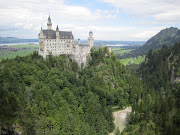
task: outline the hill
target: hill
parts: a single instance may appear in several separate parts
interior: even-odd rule
[[[155,50],[160,48],[164,45],[170,46],[177,42],[180,42],[180,30],[178,28],[170,27],[172,28],[167,28],[163,30],[162,30],[157,34],[151,38],[142,46],[132,51],[128,54],[124,56],[123,57],[123,58],[132,57],[136,57],[141,55],[142,56],[147,54],[150,49]]]
[[[0,61],[0,122],[1,132],[8,134],[13,134],[20,132],[23,134],[45,134],[49,135],[60,134],[70,134],[103,135],[101,134],[107,135],[114,130],[114,126],[111,107],[114,106],[119,106],[119,109],[131,104],[140,98],[140,94],[142,91],[141,82],[136,77],[131,75],[119,61],[117,60],[115,55],[109,53],[107,48],[101,48],[96,51],[92,49],[91,52],[92,59],[89,61],[89,65],[84,69],[80,70],[77,64],[64,55],[57,57],[50,57],[44,61],[42,57],[36,52],[25,57],[17,57],[13,59],[8,59]],[[104,57],[108,55],[110,57]]]
[[[0,44],[11,43],[17,43],[30,42],[38,42],[38,39],[22,39],[14,37],[0,37]]]
[[[144,85],[143,91],[142,100],[135,103],[132,108],[135,113],[132,113],[129,118],[129,123],[127,127],[124,132],[130,132],[134,134],[155,134],[162,135],[160,134],[167,135],[176,135],[180,134],[180,43],[176,43],[176,44],[170,47],[164,45],[161,49],[154,51],[151,49],[146,56],[145,61],[140,66],[138,71]]]

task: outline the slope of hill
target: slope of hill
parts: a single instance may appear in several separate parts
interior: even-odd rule
[[[132,112],[136,112],[130,115],[129,120],[129,124],[123,133],[130,132],[134,134],[143,134],[172,135],[176,135],[180,134],[180,43],[177,43],[169,48],[167,46],[163,46],[162,49],[155,51],[150,50],[146,57],[146,61],[141,64],[138,72],[144,84],[144,89],[141,101],[134,103]]]
[[[132,51],[128,54],[122,57],[136,57],[142,55],[146,55],[150,49],[155,50],[162,47],[164,45],[170,46],[177,42],[180,42],[180,30],[178,28],[170,27],[172,28],[167,28],[163,30],[162,30],[157,34],[147,41],[143,46],[136,49]]]
[[[9,132],[5,134],[12,134],[16,132],[21,132],[26,135],[37,134],[44,134],[51,135],[58,134],[67,135],[71,134],[78,135],[76,134],[95,135],[107,135],[114,130],[114,126],[111,108],[115,105],[121,108],[134,102],[140,98],[140,93],[142,92],[141,83],[138,79],[131,75],[125,68],[116,58],[112,53],[110,58],[104,55],[108,53],[107,48],[101,48],[95,52],[92,48],[92,60],[90,60],[89,64],[85,69],[81,70],[78,67],[77,63],[70,60],[64,55],[57,57],[51,57],[44,61],[42,57],[36,52],[25,57],[20,57],[18,56],[14,59],[1,60],[0,65],[0,128],[1,128],[0,132]]]
[[[21,39],[13,37],[0,37],[0,44],[11,43],[17,43],[30,42],[38,42],[38,39]]]

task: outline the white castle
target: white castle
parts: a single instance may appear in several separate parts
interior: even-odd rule
[[[89,31],[88,44],[80,44],[80,40],[79,38],[77,43],[74,42],[74,38],[72,32],[73,31],[59,31],[58,25],[55,32],[55,30],[52,30],[52,25],[51,21],[50,16],[49,16],[47,24],[47,29],[45,29],[45,30],[41,28],[41,30],[38,36],[39,40],[39,55],[43,56],[44,59],[46,59],[46,57],[50,55],[54,56],[58,56],[62,54],[66,54],[70,56],[71,58],[77,62],[80,67],[82,63],[83,64],[86,65],[87,63],[88,58],[90,55],[90,50],[92,46],[93,48],[93,40],[94,42],[93,34],[90,30],[90,33]]]

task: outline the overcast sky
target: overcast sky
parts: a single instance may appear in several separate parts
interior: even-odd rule
[[[52,26],[54,30],[58,24],[60,30],[72,30],[73,34],[75,38],[87,39],[90,29],[94,34],[95,40],[126,40],[133,41],[147,40],[161,30],[170,27],[180,27],[180,0],[14,0],[10,1],[4,0],[0,0],[0,36],[3,37],[33,38],[38,38],[38,34],[41,27],[46,30],[47,19],[50,13],[53,26]]]

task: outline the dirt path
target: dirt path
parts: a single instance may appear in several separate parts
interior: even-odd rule
[[[122,132],[126,125],[126,121],[127,115],[131,113],[132,109],[131,107],[127,107],[126,109],[114,112],[113,113],[114,120],[115,126],[119,128],[120,132]],[[114,135],[114,133],[110,133],[110,135]]]

